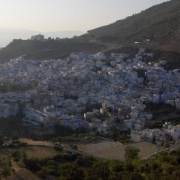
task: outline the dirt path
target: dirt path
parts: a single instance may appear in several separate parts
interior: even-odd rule
[[[13,174],[12,176],[8,177],[8,180],[41,180],[41,178],[40,178],[34,174],[30,171],[26,169],[23,169],[17,173]]]
[[[52,142],[48,141],[35,141],[30,139],[24,138],[18,139],[22,142],[24,142],[28,143],[28,145],[44,146],[53,147],[54,145]]]

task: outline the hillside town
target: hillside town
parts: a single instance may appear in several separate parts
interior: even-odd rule
[[[0,87],[1,91],[0,98],[0,118],[7,118],[11,116],[16,116],[21,109],[24,115],[23,121],[37,126],[42,124],[45,126],[59,125],[75,129],[82,127],[89,129],[97,129],[100,134],[106,134],[108,127],[113,125],[122,130],[131,130],[131,141],[138,142],[143,140],[153,142],[159,145],[166,143],[171,144],[180,137],[180,126],[173,126],[167,121],[163,129],[148,129],[147,124],[153,119],[153,114],[146,111],[146,102],[151,102],[155,104],[160,103],[167,104],[180,111],[180,71],[177,69],[167,71],[163,67],[166,63],[166,59],[155,63],[148,60],[153,58],[153,53],[148,53],[141,47],[138,52],[133,58],[129,58],[128,54],[116,53],[112,53],[108,56],[102,53],[92,54],[79,53],[73,54],[66,58],[57,60],[53,59],[45,60],[24,60],[23,55],[6,63],[0,65]]]

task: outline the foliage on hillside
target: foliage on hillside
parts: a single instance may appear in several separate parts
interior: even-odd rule
[[[179,69],[180,67],[180,53],[176,52],[167,51],[157,50],[150,49],[149,51],[154,53],[154,60],[166,60],[167,62],[167,64],[163,66],[166,70]]]
[[[134,156],[134,157],[123,162],[112,160],[106,160],[96,159],[92,157],[83,157],[79,155],[75,154],[66,153],[62,152],[52,158],[39,159],[37,158],[31,158],[27,157],[25,151],[21,150],[20,153],[12,154],[13,159],[22,163],[29,169],[44,179],[50,175],[62,179],[84,179],[88,180],[92,179],[96,179],[111,180],[109,179],[118,180],[144,180],[157,179],[162,180],[170,179],[175,180],[179,179],[180,175],[180,148],[178,151],[174,151],[169,153],[163,153],[155,158],[146,160],[142,160]]]
[[[21,55],[26,55],[25,58],[40,59],[48,59],[52,58],[56,59],[65,57],[71,54],[72,53],[79,52],[94,53],[100,51],[104,46],[96,43],[90,42],[77,41],[73,39],[69,39],[55,40],[52,39],[44,42],[35,40],[24,40],[18,39],[20,40],[14,40],[6,47],[0,50],[0,62],[4,62],[10,59],[18,57]]]
[[[102,41],[109,42],[127,42],[142,41],[146,39],[149,39],[157,41],[163,42],[169,39],[174,36],[176,32],[180,29],[180,1],[178,0],[173,0],[154,6],[138,14],[128,17],[125,19],[117,21],[115,23],[88,31],[87,37],[98,39]]]

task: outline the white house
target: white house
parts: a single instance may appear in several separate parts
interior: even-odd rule
[[[149,129],[145,129],[144,131],[143,129],[143,134],[142,135],[144,140],[151,142],[152,142],[153,138],[155,137],[155,133],[154,130]]]
[[[134,142],[138,142],[142,141],[142,131],[136,131],[132,130],[131,133],[131,140]]]
[[[41,111],[31,108],[26,108],[24,114],[25,112],[25,118],[23,120],[30,123],[35,124],[37,125],[42,123],[43,124],[47,124],[48,122],[48,115],[44,113],[41,112]]]
[[[44,35],[39,34],[37,35],[31,36],[31,40],[35,40],[42,41],[44,40]]]
[[[177,126],[173,128],[172,137],[173,140],[176,140],[180,138],[180,125],[178,126]]]

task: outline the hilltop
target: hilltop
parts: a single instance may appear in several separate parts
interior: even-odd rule
[[[74,30],[70,31],[63,31],[47,32],[37,31],[31,30],[10,28],[6,28],[0,27],[0,47],[4,47],[10,43],[13,39],[22,39],[26,40],[30,38],[33,35],[39,34],[43,34],[47,39],[49,37],[54,38],[58,37],[61,38],[71,38],[75,36],[79,36],[85,33],[85,32],[78,31]]]
[[[0,50],[0,61],[3,62],[5,61],[23,54],[26,54],[26,58],[36,58],[40,59],[55,58],[55,59],[60,58],[67,56],[72,53],[78,52],[95,53],[99,51],[104,50],[115,48],[130,46],[134,46],[134,42],[138,42],[137,46],[139,45],[148,49],[162,50],[171,52],[180,53],[180,0],[172,0],[167,2],[156,5],[152,7],[137,14],[128,17],[122,20],[119,20],[114,23],[88,31],[87,33],[81,36],[77,36],[70,39],[66,39],[50,40],[45,42],[26,40],[13,40],[9,45],[4,48]]]

